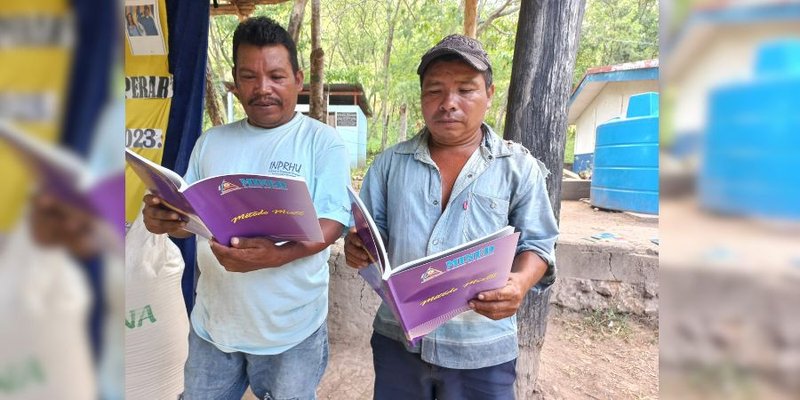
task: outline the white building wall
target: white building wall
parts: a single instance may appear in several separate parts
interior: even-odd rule
[[[574,152],[576,155],[594,153],[596,127],[615,117],[623,117],[625,113],[630,96],[647,92],[659,92],[658,81],[629,81],[627,82],[609,82],[576,120],[576,136]]]

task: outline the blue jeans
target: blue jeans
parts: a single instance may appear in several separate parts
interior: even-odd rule
[[[402,343],[388,338],[377,333],[373,333],[371,341],[375,374],[374,400],[405,400],[409,399],[420,400],[487,400],[514,399],[514,384],[516,377],[516,360],[489,367],[474,369],[453,369],[436,366],[422,360],[419,354],[408,352]]]
[[[198,336],[190,328],[189,341],[189,353],[184,372],[185,388],[183,399],[188,400],[241,400],[248,385],[259,399],[276,400],[316,400],[316,389],[322,378],[328,359],[328,343],[327,326],[324,322],[316,332],[296,346],[283,353],[275,355],[255,355],[238,352],[226,353]]]

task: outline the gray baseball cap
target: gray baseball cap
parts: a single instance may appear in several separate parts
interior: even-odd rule
[[[463,35],[453,34],[446,37],[423,55],[417,70],[417,74],[422,77],[430,62],[441,56],[452,54],[460,57],[466,62],[480,72],[491,70],[491,65],[487,54],[483,49],[481,43],[475,39]]]

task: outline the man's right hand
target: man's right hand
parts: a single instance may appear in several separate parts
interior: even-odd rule
[[[365,248],[363,243],[358,235],[357,235],[355,227],[351,227],[348,232],[345,238],[344,247],[347,265],[351,267],[359,269],[368,266],[370,261],[369,255]]]
[[[143,221],[148,231],[157,234],[162,234],[166,233],[178,237],[186,237],[192,235],[183,229],[186,225],[179,214],[163,205],[163,200],[156,195],[146,194],[143,199],[145,206],[142,212],[143,216]]]

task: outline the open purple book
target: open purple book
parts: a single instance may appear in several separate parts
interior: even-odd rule
[[[17,127],[3,122],[0,126],[0,140],[9,145],[36,174],[42,191],[51,195],[57,200],[102,221],[106,227],[113,229],[118,239],[123,240],[125,231],[124,220],[124,171],[112,172],[101,177],[93,174],[85,161],[69,151],[38,139]]]
[[[391,268],[380,233],[371,216],[353,188],[348,188],[352,205],[351,209],[357,233],[364,244],[372,260],[370,265],[359,270],[359,274],[373,288],[392,311],[409,341],[414,342],[462,312],[469,311],[468,301],[476,297],[478,293],[504,286],[508,278],[516,252],[516,247],[519,236],[510,225],[484,237],[463,244],[454,248]]]
[[[209,239],[214,238],[220,243],[229,246],[231,237],[265,237],[275,241],[301,241],[324,242],[322,232],[305,180],[298,178],[252,174],[237,174],[209,177],[189,185],[176,173],[126,149],[126,161],[152,193],[162,198],[168,207],[179,213],[187,223],[186,230]]]

